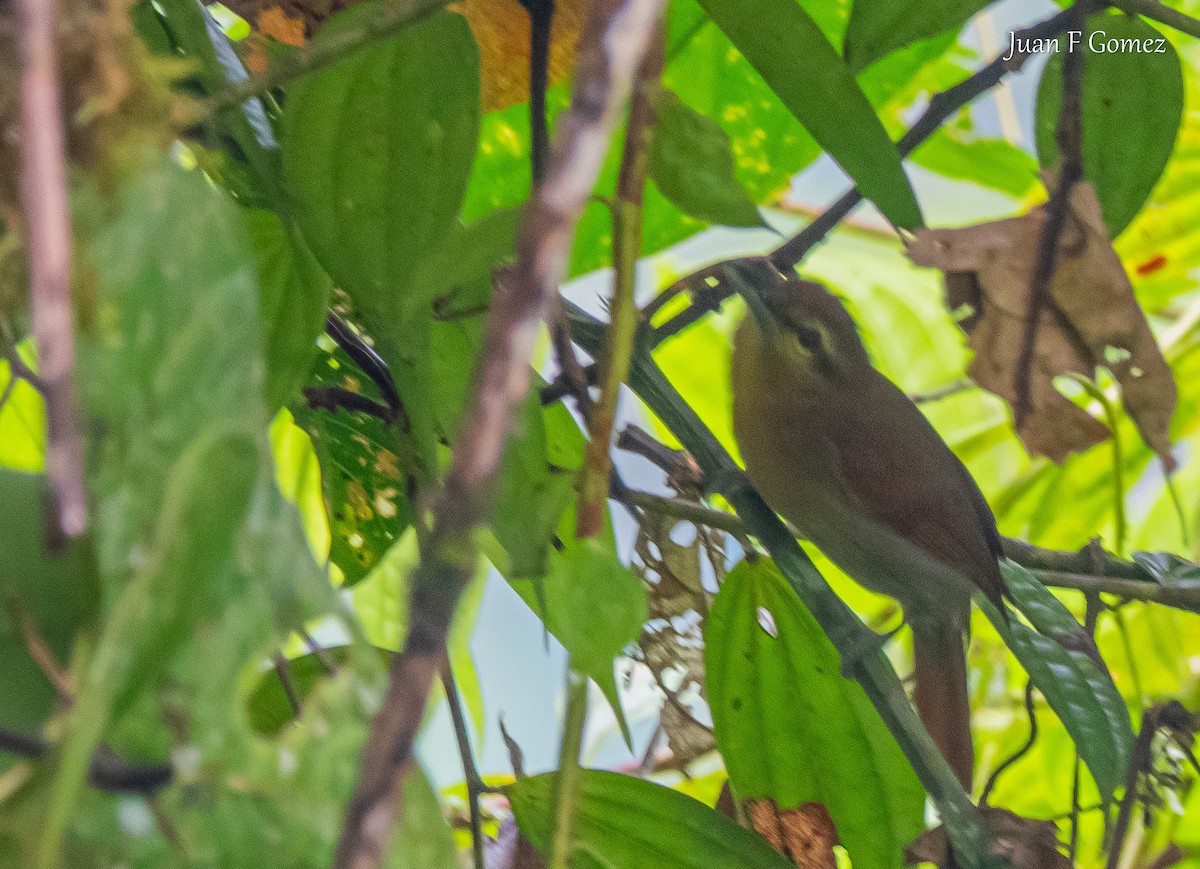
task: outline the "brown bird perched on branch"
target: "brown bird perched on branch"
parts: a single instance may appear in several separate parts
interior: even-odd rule
[[[768,259],[741,260],[735,267],[756,292],[744,293],[750,311],[735,334],[732,363],[734,428],[750,480],[769,504],[841,569],[868,588],[899,600],[913,634],[917,709],[925,725],[966,790],[970,793],[974,758],[970,729],[964,642],[972,592],[980,591],[1004,613],[1005,587],[999,569],[1001,542],[992,512],[970,474],[908,397],[872,366],[853,320],[839,300],[820,284],[780,273]]]

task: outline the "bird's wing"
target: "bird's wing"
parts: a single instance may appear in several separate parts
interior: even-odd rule
[[[874,391],[870,402],[853,402],[851,415],[839,415],[834,423],[840,427],[826,439],[844,485],[873,516],[934,557],[968,576],[1002,612],[1005,588],[998,564],[1002,546],[993,515],[973,478],[915,406],[886,379],[886,386]],[[917,440],[898,449],[897,429]],[[897,414],[912,418],[897,424]]]

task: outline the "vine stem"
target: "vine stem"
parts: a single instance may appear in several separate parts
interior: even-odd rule
[[[628,374],[638,325],[638,313],[635,302],[635,277],[642,239],[643,196],[647,174],[649,145],[655,119],[654,96],[664,66],[665,34],[660,21],[651,39],[651,46],[642,62],[633,90],[615,196],[612,205],[613,247],[613,284],[610,308],[610,326],[600,364],[600,394],[590,413],[589,433],[578,501],[576,535],[581,539],[598,535],[604,529],[604,512],[612,467],[610,447],[621,387]]]
[[[567,701],[558,769],[554,782],[552,802],[554,806],[555,820],[548,869],[570,869],[581,774],[580,757],[588,703],[588,680],[568,662],[566,684]]]

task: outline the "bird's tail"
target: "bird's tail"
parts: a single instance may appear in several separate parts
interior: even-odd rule
[[[939,624],[924,624],[913,629],[915,681],[915,704],[921,720],[967,792],[971,794],[974,759],[974,753],[971,733],[964,636],[953,624],[944,622]]]

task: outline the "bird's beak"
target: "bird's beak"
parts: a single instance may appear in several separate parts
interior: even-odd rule
[[[745,259],[732,262],[726,270],[726,277],[730,284],[742,297],[762,332],[767,335],[780,330],[779,319],[771,310],[763,294],[781,280],[778,272],[772,264],[764,259]]]

